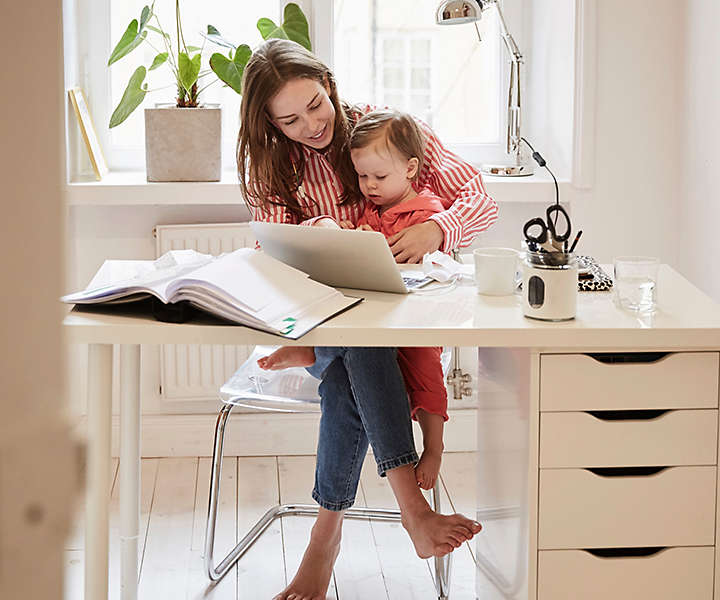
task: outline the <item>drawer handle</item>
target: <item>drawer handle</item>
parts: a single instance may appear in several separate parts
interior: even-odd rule
[[[632,352],[628,353],[589,353],[587,355],[600,362],[607,364],[630,363],[654,363],[661,360],[670,354],[669,352]]]
[[[597,411],[586,411],[587,413],[600,420],[607,421],[636,420],[653,420],[671,411],[668,410],[658,409],[656,410],[619,410]]]
[[[602,477],[634,477],[654,475],[669,468],[664,466],[658,467],[612,467],[590,468],[584,469]]]
[[[586,552],[600,558],[614,558],[637,557],[645,557],[657,554],[667,549],[667,547],[632,547],[628,548],[613,548],[591,549],[582,549]]]

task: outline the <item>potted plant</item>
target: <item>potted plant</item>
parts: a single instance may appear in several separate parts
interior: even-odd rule
[[[181,22],[179,0],[176,0],[175,23],[175,39],[163,29],[154,10],[154,3],[143,8],[139,19],[132,20],[109,57],[108,66],[122,59],[143,43],[149,44],[157,53],[149,67],[141,65],[132,74],[121,99],[110,119],[109,128],[119,126],[140,105],[151,90],[145,80],[148,73],[164,65],[171,69],[176,83],[175,105],[145,109],[146,168],[148,181],[219,181],[221,172],[221,107],[202,105],[200,95],[208,86],[220,81],[241,95],[243,70],[252,52],[247,44],[236,45],[226,40],[214,26],[208,24],[202,47],[186,44]],[[307,21],[298,4],[290,3],[285,6],[283,24],[277,25],[269,18],[260,18],[257,27],[263,39],[276,38],[291,39],[311,50]],[[202,69],[203,51],[207,42],[224,49],[210,56],[208,69]]]

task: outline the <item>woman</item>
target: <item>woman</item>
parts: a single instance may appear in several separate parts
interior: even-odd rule
[[[381,476],[387,476],[401,510],[402,522],[421,558],[446,555],[479,532],[481,525],[461,515],[439,515],[431,510],[417,485],[413,465],[417,462],[406,392],[394,348],[316,348],[316,363],[308,370],[320,379],[321,415],[315,483],[313,498],[321,505],[300,568],[289,586],[274,600],[324,600],[339,549],[343,513],[354,501],[363,460],[370,443]],[[372,107],[354,109],[340,102],[332,73],[321,61],[297,44],[284,40],[270,40],[256,50],[245,68],[237,162],[241,188],[255,220],[321,226],[327,220],[356,222],[365,209],[347,143],[353,124]],[[430,129],[423,126],[428,141],[417,188],[426,187],[442,198],[446,210],[387,239],[398,262],[419,262],[425,253],[468,244],[476,234],[490,226],[497,218],[497,206],[485,193],[479,172],[443,148]]]

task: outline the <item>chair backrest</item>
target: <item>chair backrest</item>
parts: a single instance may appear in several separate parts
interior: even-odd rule
[[[257,345],[249,357],[220,389],[221,400],[225,403],[240,407],[273,412],[320,412],[320,400],[318,389],[320,381],[312,376],[302,367],[296,367],[275,371],[262,370],[257,364],[257,360],[272,353],[277,347]],[[444,374],[447,374],[451,359],[452,351],[446,348],[443,352],[441,359]]]

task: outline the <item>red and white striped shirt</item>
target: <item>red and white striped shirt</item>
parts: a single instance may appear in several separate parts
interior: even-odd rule
[[[445,210],[429,217],[439,225],[444,234],[444,241],[441,249],[445,252],[471,244],[475,236],[490,227],[497,219],[497,203],[486,193],[480,172],[474,167],[444,147],[432,130],[424,123],[417,120],[426,137],[423,166],[413,187],[418,193],[426,189],[440,198]],[[305,170],[302,182],[303,191],[314,203],[300,194],[297,198],[304,211],[313,217],[301,223],[285,207],[272,204],[265,208],[249,206],[253,219],[267,222],[309,225],[323,217],[330,217],[339,222],[345,220],[356,224],[363,213],[368,199],[352,205],[339,205],[342,189],[339,179],[324,154],[302,145],[305,161]],[[375,107],[365,106],[360,110],[364,115]]]

